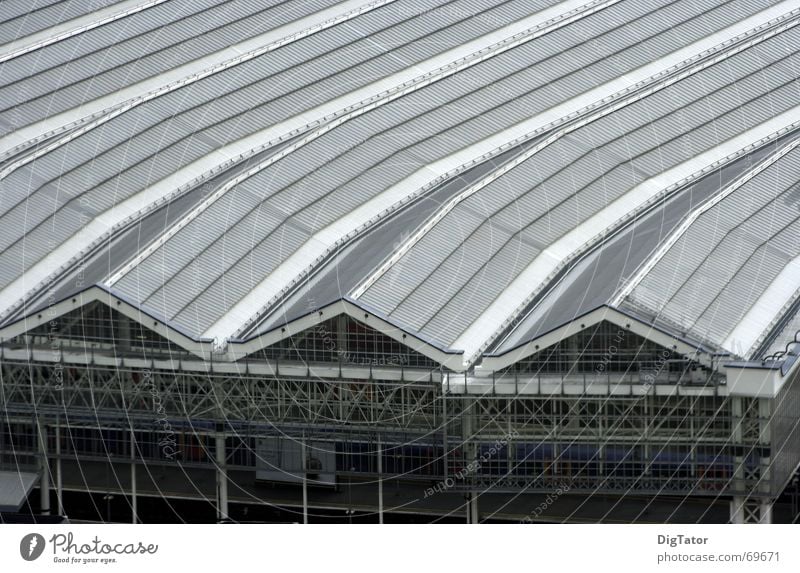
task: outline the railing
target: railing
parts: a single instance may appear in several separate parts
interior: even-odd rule
[[[348,363],[341,360],[305,362],[298,360],[282,360],[278,358],[247,358],[232,362],[228,361],[226,354],[209,353],[208,358],[202,358],[175,345],[166,345],[161,348],[134,344],[127,348],[109,343],[92,342],[87,344],[79,340],[62,340],[50,341],[42,335],[29,343],[8,341],[0,344],[0,361],[50,364],[106,366],[124,370],[133,369],[145,369],[171,371],[190,374],[198,372],[225,375],[235,375],[245,378],[264,376],[273,378],[352,379],[439,383],[442,379],[442,370],[438,367],[421,367],[394,362],[390,360],[381,361],[377,355],[370,361]]]

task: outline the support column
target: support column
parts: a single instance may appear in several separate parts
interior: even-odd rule
[[[58,515],[64,516],[63,495],[62,472],[61,447],[60,444],[60,426],[57,421],[55,428],[56,460],[56,479],[57,501],[57,507]]]
[[[308,525],[308,505],[307,466],[307,457],[305,435],[303,434],[301,441],[301,450],[302,486],[303,510],[303,523]]]
[[[217,472],[218,521],[229,518],[228,501],[228,488],[226,462],[225,433],[218,433],[216,436],[216,450]]]
[[[443,451],[443,466],[442,474],[445,478],[448,476],[449,466],[449,462],[448,451],[449,447],[448,434],[448,426],[450,422],[448,417],[447,402],[447,398],[449,391],[448,389],[443,389],[441,397],[442,407],[441,420]],[[446,373],[445,376],[449,376]]]
[[[730,502],[730,523],[735,524],[741,524],[745,523],[744,518],[744,510],[745,498],[742,496],[733,496]]]
[[[758,442],[767,451],[772,451],[772,439],[773,401],[766,398],[759,398],[757,406],[758,410],[758,423],[759,431]],[[774,474],[774,466],[772,456],[759,457],[759,478],[756,485],[757,492],[763,494],[779,496],[782,492],[775,492],[771,491]],[[767,523],[771,522],[771,511],[772,503],[767,503],[770,519]],[[761,514],[764,515],[765,508],[762,504]]]
[[[383,470],[382,457],[382,447],[380,435],[377,436],[377,461],[378,483],[378,512],[379,524],[384,524],[383,513],[383,483],[382,474]]]
[[[647,478],[650,478],[652,471],[652,465],[651,430],[651,418],[652,412],[659,412],[658,408],[654,407],[651,409],[649,392],[642,397],[644,411],[644,415],[642,419],[643,427],[642,431],[643,455]]]
[[[137,489],[136,473],[135,450],[135,438],[133,429],[130,430],[130,460],[131,482],[131,496],[132,518],[132,524],[138,524],[138,512]]]
[[[741,444],[743,436],[743,427],[744,423],[742,398],[734,396],[730,398],[732,426],[733,428],[731,439],[733,444]],[[733,474],[730,483],[730,488],[734,491],[741,492],[745,492],[747,487],[745,477],[744,465],[745,459],[742,455],[733,455]],[[737,505],[739,511],[743,511],[744,497],[734,496],[731,503]],[[744,521],[733,521],[734,512],[732,504],[731,517],[731,523],[741,523]]]
[[[40,510],[42,515],[50,515],[51,511],[50,500],[50,470],[48,458],[47,459],[48,435],[47,426],[42,425],[37,421],[39,439],[40,461],[39,459],[40,477]]]
[[[764,524],[772,524],[772,510],[773,504],[771,500],[763,500],[760,504],[760,508],[759,523]]]
[[[468,401],[463,410],[462,427],[462,442],[464,445],[464,459],[465,467],[470,467],[475,460],[476,452],[474,438],[472,435],[473,419],[475,408],[474,401]],[[469,488],[466,497],[466,502],[467,524],[478,524],[478,513],[477,496],[474,488],[474,476],[472,472],[468,472],[466,479]]]
[[[478,494],[474,491],[470,491],[467,496],[467,504],[468,524],[479,524],[479,517]]]

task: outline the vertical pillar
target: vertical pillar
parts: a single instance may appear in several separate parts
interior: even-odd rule
[[[745,498],[741,496],[735,496],[731,498],[730,505],[730,523],[735,524],[744,524],[744,510]]]
[[[448,426],[449,422],[447,406],[447,398],[449,391],[449,375],[445,374],[448,378],[448,389],[443,389],[441,397],[442,405],[442,411],[440,428],[442,428],[443,457],[443,464],[442,473],[444,480],[448,475],[449,468],[448,457],[449,444],[448,435]]]
[[[218,521],[227,519],[229,515],[228,506],[228,499],[226,459],[225,434],[220,432],[216,434],[216,444],[215,444],[217,467],[218,515]]]
[[[774,401],[766,398],[759,398],[757,406],[758,408],[758,424],[759,430],[758,443],[763,446],[766,451],[772,451],[772,431],[773,409]],[[770,495],[780,495],[781,492],[772,492],[774,470],[771,456],[759,457],[759,478],[756,486],[759,493]],[[768,503],[770,519],[767,523],[771,522],[771,510],[772,504]],[[764,508],[762,505],[761,513],[763,517],[764,512]]]
[[[308,501],[307,478],[307,457],[305,435],[304,433],[301,440],[301,451],[302,485],[303,511],[303,523],[308,525]]]
[[[475,410],[474,401],[470,400],[466,404],[463,411],[462,430],[462,438],[464,446],[464,461],[465,467],[471,467],[475,460],[476,454],[474,437],[472,434],[473,421],[472,417]],[[472,524],[478,523],[478,516],[477,497],[474,487],[474,477],[473,472],[467,472],[466,479],[468,483],[468,492],[466,496],[466,503],[467,523]]]
[[[37,419],[39,439],[40,458],[39,462],[40,472],[40,510],[42,515],[50,515],[51,511],[50,502],[50,471],[49,462],[47,456],[47,433],[47,426],[41,425]]]
[[[470,491],[468,494],[467,505],[468,523],[473,524],[479,524],[479,518],[478,493],[474,491]]]
[[[60,439],[60,426],[57,421],[55,428],[56,465],[56,479],[57,507],[58,515],[64,516],[63,495],[62,472],[62,467]]]
[[[643,458],[646,475],[652,475],[651,469],[653,460],[652,458],[651,437],[651,425],[653,421],[651,418],[652,412],[657,412],[660,410],[656,407],[650,408],[649,391],[641,399],[644,411],[642,418],[642,422],[643,426],[642,431],[643,453]]]
[[[382,474],[383,470],[382,457],[382,447],[380,434],[377,438],[377,461],[378,483],[378,512],[379,524],[384,524],[383,513],[383,485]]]
[[[135,438],[133,429],[131,427],[130,436],[130,460],[131,482],[131,497],[132,519],[132,524],[138,524],[138,511],[137,488],[136,473],[135,450]]]
[[[733,396],[730,399],[732,430],[731,442],[734,444],[742,444],[743,440],[743,427],[745,423],[743,415],[743,406],[741,397]],[[745,464],[745,457],[738,455],[733,455],[733,475],[729,487],[735,492],[745,492],[746,488],[744,462]],[[739,511],[743,512],[744,498],[735,496],[732,500],[732,504],[738,504]],[[734,512],[732,508],[732,523],[743,523],[743,521],[733,521]]]
[[[759,515],[759,523],[764,524],[772,524],[772,509],[773,505],[771,500],[764,500],[760,502]]]

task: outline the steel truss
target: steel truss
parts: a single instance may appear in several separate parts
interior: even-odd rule
[[[742,411],[740,398],[717,396],[656,396],[651,394],[639,397],[557,396],[448,396],[448,406],[451,414],[448,448],[450,459],[447,465],[454,487],[472,491],[551,492],[559,489],[693,495],[724,495],[741,494],[753,499],[778,495],[772,482],[764,477],[770,473],[769,445],[758,430],[767,420],[757,408],[769,410],[770,400],[753,398]]]
[[[62,366],[58,364],[16,363],[4,362],[2,366],[3,402],[10,407],[23,404],[40,412],[84,412],[104,419],[118,417],[123,411],[127,416],[151,418],[154,410],[173,420],[203,420],[215,422],[259,423],[272,425],[293,424],[312,427],[361,427],[424,432],[433,431],[441,423],[435,402],[440,393],[438,384],[291,378],[267,378],[251,376],[125,368]]]
[[[769,433],[766,427],[773,406],[768,399],[702,395],[588,396],[512,396],[451,394],[438,383],[407,383],[373,380],[340,380],[255,376],[161,370],[4,361],[0,366],[6,433],[17,432],[15,444],[7,436],[0,444],[4,457],[34,455],[41,450],[35,437],[44,427],[52,442],[56,427],[62,436],[80,435],[80,440],[69,439],[59,446],[75,457],[129,459],[134,446],[108,447],[119,431],[135,433],[135,453],[154,463],[173,463],[158,446],[172,433],[174,448],[189,452],[181,463],[214,464],[212,437],[223,435],[226,449],[225,460],[231,467],[254,468],[254,439],[273,436],[302,436],[329,442],[343,460],[337,466],[368,474],[377,472],[371,453],[377,440],[383,442],[384,468],[402,467],[402,474],[446,481],[451,487],[471,491],[549,492],[565,486],[572,490],[700,495],[736,495],[750,501],[778,495],[770,471]],[[28,431],[33,437],[18,437]]]

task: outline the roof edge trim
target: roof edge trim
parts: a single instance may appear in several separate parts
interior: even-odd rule
[[[323,322],[338,315],[345,314],[418,352],[452,370],[459,371],[464,369],[462,361],[463,351],[442,348],[393,322],[379,313],[354,301],[343,298],[281,325],[246,339],[229,339],[227,348],[229,359],[235,361]],[[411,346],[407,340],[403,340],[403,336],[409,337],[420,344]]]
[[[0,328],[0,337],[7,339],[18,336],[69,312],[95,301],[105,304],[142,326],[164,337],[200,358],[208,357],[213,348],[213,341],[209,339],[196,338],[155,314],[133,303],[126,298],[98,284],[95,284],[46,306],[27,312],[22,316]],[[143,322],[143,316],[153,320],[152,324]]]
[[[700,344],[681,338],[653,324],[648,323],[633,315],[607,305],[602,305],[529,341],[498,354],[486,354],[478,368],[488,371],[500,370],[513,364],[563,340],[568,337],[603,321],[607,321],[667,348],[671,348],[684,355],[695,357],[703,364],[710,365],[710,356],[714,351]]]
[[[653,268],[701,216],[760,174],[797,147],[800,143],[800,139],[795,139],[767,157],[754,167],[738,177],[735,181],[720,191],[709,200],[695,209],[686,216],[683,221],[664,242],[660,245],[658,249],[645,259],[633,276],[618,292],[611,300],[611,306],[619,306],[632,292]]]

